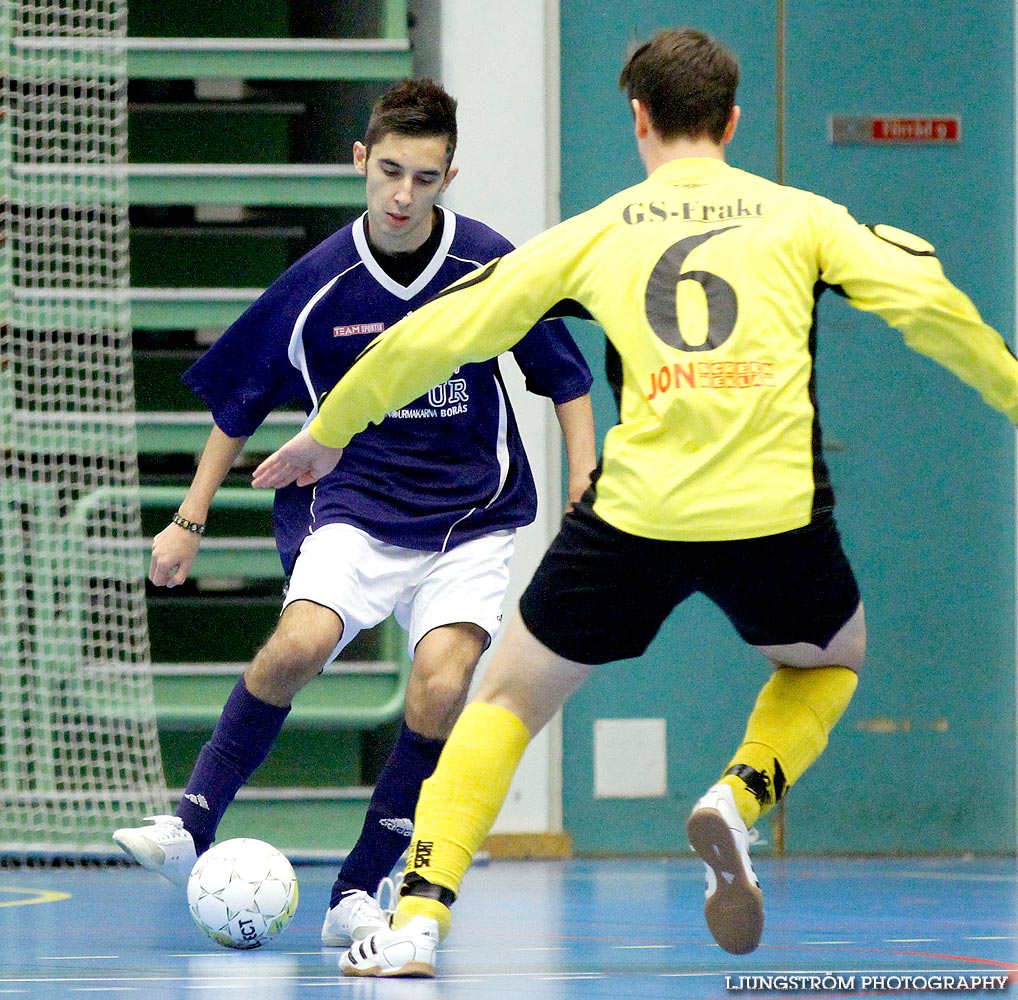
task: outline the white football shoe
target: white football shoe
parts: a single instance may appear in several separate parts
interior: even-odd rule
[[[726,783],[717,783],[695,805],[686,824],[690,844],[706,865],[705,917],[709,929],[719,945],[731,954],[746,954],[756,949],[761,940],[764,922],[763,896],[749,856],[749,845],[758,839],[757,830],[748,830],[736,807],[732,790]]]
[[[322,945],[329,947],[348,947],[374,932],[389,927],[388,915],[376,899],[363,890],[347,890],[342,896],[338,904],[329,909],[325,917],[321,933]]]
[[[435,974],[435,957],[440,936],[438,920],[423,916],[414,916],[398,930],[388,928],[377,931],[364,939],[355,943],[340,959],[339,966],[344,976],[390,978],[403,977],[432,978]]]
[[[177,886],[185,887],[197,859],[196,849],[191,834],[183,828],[183,822],[179,817],[166,815],[144,817],[152,826],[118,829],[113,834],[113,841],[143,867],[161,875]]]

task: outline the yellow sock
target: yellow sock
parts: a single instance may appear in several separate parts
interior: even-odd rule
[[[444,938],[449,932],[451,925],[451,913],[449,907],[434,899],[412,896],[408,896],[401,899],[392,918],[392,928],[398,930],[408,922],[413,916],[424,916],[438,920],[440,938]]]
[[[721,780],[732,787],[737,807],[747,826],[752,826],[761,815],[765,814],[815,761],[826,747],[828,735],[849,704],[858,683],[857,674],[848,668],[837,666],[808,668],[782,667],[775,670],[761,691],[748,721],[743,743],[729,764],[729,768],[749,767],[767,778],[764,801],[760,801],[742,777],[727,773]]]
[[[520,719],[510,711],[494,705],[476,702],[467,706],[454,727],[433,775],[423,783],[415,817],[414,830],[405,870],[407,874],[415,873],[432,883],[458,893],[463,878],[473,858],[497,817],[509,789],[512,778],[530,739],[530,733]],[[448,930],[448,908],[437,901],[405,896],[400,900],[393,926],[400,926],[425,903],[432,903],[446,911],[445,929]],[[426,907],[428,915],[443,921],[437,913]]]

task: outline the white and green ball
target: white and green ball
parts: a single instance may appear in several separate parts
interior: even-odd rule
[[[224,947],[239,949],[256,948],[277,935],[288,925],[298,906],[298,888],[296,876],[288,859],[277,849],[266,842],[250,838],[238,838],[225,841],[211,848],[198,859],[190,875],[187,890],[189,909],[196,924],[211,938]]]

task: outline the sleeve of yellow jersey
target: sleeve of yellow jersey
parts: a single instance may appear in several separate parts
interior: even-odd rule
[[[908,346],[938,362],[980,393],[985,402],[1018,424],[1018,363],[999,334],[982,320],[972,301],[946,278],[932,246],[921,238],[890,226],[863,226],[852,219],[845,210],[828,203],[820,217],[821,275],[824,281],[843,290],[853,306],[877,314],[902,333]]]
[[[314,440],[331,447],[345,447],[354,435],[449,378],[459,365],[493,358],[513,346],[560,299],[568,297],[560,292],[562,224],[469,274],[372,341],[352,367],[320,403],[319,413],[308,427]]]

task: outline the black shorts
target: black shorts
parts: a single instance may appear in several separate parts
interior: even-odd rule
[[[533,635],[556,654],[583,664],[598,664],[642,655],[673,608],[698,591],[718,605],[744,640],[752,645],[778,645],[807,642],[824,648],[856,610],[861,598],[832,514],[824,514],[804,528],[764,537],[729,541],[687,542],[653,540],[619,531],[597,516],[589,506],[582,505],[568,514],[520,601],[521,618]]]

